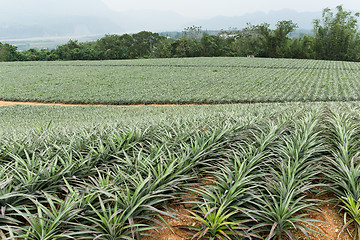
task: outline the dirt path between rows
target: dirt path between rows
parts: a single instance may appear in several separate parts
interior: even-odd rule
[[[0,107],[4,106],[21,105],[27,105],[50,106],[103,106],[126,107],[130,107],[153,106],[200,106],[223,105],[229,105],[240,104],[245,105],[250,104],[260,104],[283,103],[319,103],[340,102],[338,101],[329,100],[325,101],[304,101],[306,102],[298,101],[289,101],[285,102],[281,101],[275,101],[253,102],[237,102],[203,103],[167,103],[161,104],[163,103],[137,104],[118,104],[84,103],[73,104],[73,103],[50,102],[46,103],[46,102],[21,101],[8,101],[0,100]],[[360,100],[349,100],[348,102],[360,102]]]
[[[33,102],[25,102],[9,101],[0,101],[0,106],[4,106],[21,105],[46,105],[51,106],[55,105],[60,106],[79,106],[76,104],[72,104],[56,103],[49,103]]]
[[[16,105],[27,105],[46,106],[110,106],[127,107],[125,106],[132,107],[151,106],[180,106],[180,104],[132,104],[127,105],[123,104],[122,105],[108,104],[77,104],[57,103],[52,103],[34,102],[30,102],[12,101],[0,101],[0,107]],[[208,104],[181,104],[182,105],[186,105],[190,106],[197,105],[210,105]]]

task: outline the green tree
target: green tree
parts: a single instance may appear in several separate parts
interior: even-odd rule
[[[214,35],[210,35],[206,33],[204,33],[200,41],[202,49],[202,56],[209,57],[226,56],[228,52],[232,51],[226,46],[226,42],[225,39],[224,39],[219,36]]]
[[[355,39],[352,43],[351,45],[352,45],[349,49],[347,53],[347,59],[353,61],[360,61],[360,38],[359,33],[357,33]]]
[[[256,30],[256,28],[249,23],[247,23],[247,27],[239,31],[235,31],[227,32],[224,36],[228,45],[231,49],[233,53],[234,56],[246,56],[250,55],[259,56],[266,56],[267,54],[264,48],[262,40]]]
[[[66,44],[58,46],[56,50],[55,49],[55,54],[58,56],[59,60],[78,60],[78,53],[79,51],[75,49],[80,49],[80,46],[77,40],[73,41],[74,40],[69,40]]]
[[[308,35],[305,35],[305,36],[293,39],[291,41],[289,45],[288,52],[286,53],[286,57],[304,59],[313,59],[315,56],[315,54],[312,47],[313,45],[313,37]]]
[[[47,61],[48,59],[49,51],[45,49],[37,50],[32,48],[30,49],[19,53],[21,61]]]
[[[276,29],[274,30],[270,29],[270,25],[266,23],[259,25],[253,26],[253,30],[258,34],[258,38],[260,39],[261,45],[264,51],[264,57],[285,57],[286,55],[289,39],[288,34],[294,31],[298,26],[290,20],[288,21],[281,21],[276,24]]]
[[[172,56],[175,57],[197,57],[201,56],[201,45],[199,41],[185,37],[180,37],[180,38],[173,42],[172,45]]]
[[[277,23],[276,28],[274,31],[274,35],[276,48],[276,55],[279,57],[286,57],[286,54],[289,49],[288,50],[288,45],[290,38],[287,36],[292,32],[299,26],[290,20],[288,21],[281,21]]]
[[[19,56],[17,52],[17,47],[6,43],[4,44],[0,43],[0,62],[12,61],[16,61],[19,60]]]
[[[353,12],[345,11],[341,5],[336,7],[337,12],[333,13],[331,9],[327,8],[323,10],[322,19],[314,19],[314,32],[315,36],[314,41],[314,50],[316,53],[316,59],[339,60],[353,60],[350,58],[354,57],[354,53],[351,51],[357,46],[359,35],[358,37],[357,25],[358,21],[359,13],[351,14]]]
[[[162,36],[161,37],[158,33],[154,33],[146,31],[143,31],[132,35],[133,39],[134,39],[134,43],[132,47],[132,55],[137,58],[150,57],[154,56],[157,49],[161,43],[167,39],[166,37]]]
[[[132,36],[128,34],[118,35],[113,34],[115,35],[107,35],[96,42],[96,49],[101,53],[102,59],[128,59],[133,57],[131,53],[131,50],[134,44],[134,40]]]
[[[164,39],[159,43],[156,45],[156,49],[153,49],[152,57],[164,58],[168,58],[172,57],[172,44],[175,40],[171,38],[167,38],[165,39]]]

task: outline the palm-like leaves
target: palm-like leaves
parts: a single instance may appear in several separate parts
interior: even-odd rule
[[[186,226],[185,228],[196,231],[196,234],[193,235],[192,239],[201,239],[205,238],[214,239],[233,239],[230,237],[237,237],[242,239],[244,237],[251,239],[255,235],[252,236],[247,232],[248,228],[244,223],[246,221],[236,220],[231,220],[232,216],[238,213],[238,210],[234,209],[228,208],[223,204],[218,207],[213,207],[212,209],[209,203],[205,202],[204,206],[200,206],[198,212],[191,212],[192,218],[198,221],[201,226]]]
[[[91,223],[91,226],[81,226],[87,230],[88,230],[87,234],[81,238],[85,239],[105,239],[109,240],[124,239],[134,239],[138,232],[150,229],[152,228],[144,224],[134,224],[132,216],[132,212],[130,208],[124,209],[120,208],[118,202],[110,203],[104,203],[102,199],[99,196],[99,201],[100,209],[97,209],[91,205],[90,205],[93,211],[96,215],[93,217],[83,217]]]
[[[350,195],[347,194],[347,196],[343,198],[339,199],[342,201],[343,205],[341,206],[346,212],[344,215],[344,226],[341,230],[338,236],[338,239],[343,230],[348,229],[349,225],[353,224],[355,229],[354,238],[356,238],[360,239],[360,203],[359,201],[360,199],[356,200]],[[351,219],[349,222],[347,219],[347,214],[349,214]]]
[[[118,127],[103,129],[83,129],[69,135],[51,136],[51,130],[40,132],[15,144],[8,140],[0,140],[0,206],[0,237],[37,239],[58,238],[95,239],[138,239],[147,234],[149,229],[165,225],[162,215],[173,216],[166,211],[168,201],[187,201],[182,197],[191,189],[191,198],[199,200],[193,206],[192,217],[200,222],[194,229],[194,238],[240,239],[261,237],[270,239],[286,237],[295,238],[292,234],[295,228],[307,233],[313,220],[307,218],[306,212],[314,210],[315,202],[308,195],[316,189],[324,186],[323,182],[329,184],[338,198],[343,200],[342,207],[349,219],[346,225],[357,223],[358,202],[360,189],[359,144],[359,128],[352,117],[336,113],[320,115],[315,111],[307,114],[297,113],[272,115],[273,120],[268,120],[262,115],[257,119],[210,119],[192,122],[180,120],[146,128],[125,129]],[[199,181],[199,177],[206,177],[212,181]]]
[[[358,202],[360,198],[360,167],[358,159],[358,155],[360,150],[360,145],[358,140],[360,136],[359,128],[358,124],[353,122],[353,121],[350,115],[333,113],[328,119],[327,124],[327,129],[329,136],[328,141],[330,149],[330,156],[328,159],[329,172],[325,174],[333,186],[329,190],[335,193],[342,202],[342,208],[345,212],[345,216],[350,216],[350,221],[348,222],[345,217],[345,225],[342,230],[346,229],[352,222],[355,227],[355,231],[354,238],[360,238],[359,229],[359,222],[360,206]]]
[[[281,240],[285,235],[291,239],[295,239],[293,232],[294,229],[300,229],[308,237],[307,231],[314,231],[304,225],[305,223],[310,224],[315,220],[308,219],[306,214],[303,213],[304,210],[307,210],[312,207],[312,204],[303,202],[304,196],[295,196],[295,190],[291,190],[284,196],[276,196],[271,193],[266,194],[259,198],[255,202],[258,208],[252,212],[253,217],[259,221],[258,225],[253,226],[251,230],[257,230],[256,232],[265,233],[264,229],[268,229],[266,239],[270,239],[277,238]]]
[[[28,209],[26,207],[22,210],[14,208],[17,213],[25,219],[28,224],[28,227],[13,227],[18,230],[20,230],[16,232],[17,238],[23,238],[30,239],[43,240],[61,238],[72,238],[72,235],[78,234],[75,232],[69,233],[68,230],[70,228],[71,222],[81,211],[81,209],[77,209],[78,203],[70,196],[63,200],[50,195],[44,192],[46,199],[46,205],[37,201],[38,200],[33,200],[36,207],[36,211],[37,212],[33,213]]]

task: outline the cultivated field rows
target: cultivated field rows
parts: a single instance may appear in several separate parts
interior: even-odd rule
[[[129,104],[172,103],[182,104],[191,103],[243,103],[266,102],[321,101],[351,101],[360,100],[360,63],[305,60],[281,59],[220,58],[201,58],[197,59],[163,59],[108,61],[100,62],[92,61],[70,62],[38,62],[0,63],[0,96],[1,100],[80,103]]]
[[[218,122],[227,121],[233,121],[250,124],[251,122],[276,118],[284,113],[292,115],[298,112],[311,112],[317,109],[325,109],[323,108],[336,109],[340,108],[355,116],[359,116],[360,102],[316,102],[312,103],[292,102],[290,103],[267,103],[245,104],[205,105],[187,105],[153,106],[122,107],[114,106],[71,106],[67,107],[57,106],[33,106],[19,105],[4,107],[0,107],[0,136],[11,136],[15,138],[22,137],[30,134],[37,129],[45,129],[53,131],[67,133],[75,132],[80,129],[98,127],[112,127],[117,126],[122,127],[144,127],[164,125],[174,122],[188,121],[201,125],[212,125]]]
[[[214,58],[204,57],[199,57],[195,58],[174,58],[142,59],[120,60],[84,61],[65,61],[43,62],[39,61],[31,62],[4,62],[0,64],[3,66],[44,66],[42,67],[51,66],[155,66],[164,67],[168,66],[181,67],[214,67],[218,66],[227,67],[267,68],[278,68],[295,69],[299,68],[312,69],[329,69],[352,70],[359,70],[360,67],[358,62],[338,61],[317,60],[305,59],[292,59],[270,58],[255,58],[233,57],[218,57]]]
[[[347,230],[353,235],[358,226],[356,220],[358,210],[360,166],[358,160],[360,131],[358,109],[355,104],[319,104],[292,107],[288,104],[243,105],[214,110],[208,106],[176,107],[180,115],[166,119],[173,110],[158,109],[151,113],[154,121],[131,126],[113,123],[107,127],[84,125],[76,130],[46,126],[34,128],[32,133],[18,134],[16,138],[3,136],[0,141],[0,205],[1,209],[0,222],[1,236],[25,239],[64,239],[70,237],[78,239],[146,239],[151,229],[166,226],[162,217],[176,217],[171,213],[170,206],[185,206],[197,224],[189,226],[178,226],[191,238],[217,237],[235,239],[257,239],[290,237],[300,237],[308,233],[313,236],[313,231],[328,234],[311,216],[311,211],[317,211],[317,206],[332,201],[342,213],[346,213],[346,221],[337,231],[344,238]],[[61,116],[63,112],[54,113],[60,108],[40,107],[53,116]],[[34,111],[25,107],[16,106],[4,108],[19,112]],[[192,112],[181,118],[181,111],[185,112],[191,109],[199,112],[198,119]],[[150,108],[144,107],[133,111],[146,112]],[[16,119],[16,115],[7,114],[7,119]],[[223,111],[222,117],[215,114]]]
[[[143,239],[171,239],[170,234],[180,233],[183,239],[322,239],[349,239],[359,237],[360,195],[360,127],[360,63],[305,60],[241,58],[199,58],[195,59],[151,59],[115,61],[41,62],[0,63],[0,98],[4,100],[98,104],[172,104],[227,103],[218,105],[125,106],[0,106],[0,239]],[[179,209],[187,215],[190,222],[180,222]],[[333,215],[324,217],[324,209],[333,211]]]

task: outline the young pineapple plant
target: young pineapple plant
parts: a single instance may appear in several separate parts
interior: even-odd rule
[[[45,239],[51,239],[72,238],[72,236],[79,233],[75,231],[69,231],[73,225],[72,220],[76,218],[81,211],[78,207],[77,199],[75,199],[70,195],[63,200],[53,195],[45,193],[44,194],[45,201],[32,200],[35,207],[35,212],[25,206],[22,208],[13,208],[26,222],[25,226],[16,226],[12,228],[11,234],[15,236],[15,239],[32,239],[36,240]]]
[[[15,226],[21,224],[20,220],[16,218],[16,212],[14,209],[28,202],[29,196],[19,191],[11,178],[9,173],[11,170],[7,167],[3,166],[5,167],[0,170],[0,230],[1,238],[4,239],[5,237],[5,232],[7,233],[11,226]],[[10,207],[9,203],[13,205],[13,207]]]
[[[199,206],[199,210],[190,212],[192,218],[200,223],[200,226],[186,226],[184,227],[195,232],[191,239],[208,239],[212,240],[219,239],[217,240],[226,239],[242,239],[246,238],[251,239],[258,236],[254,235],[250,235],[248,232],[248,226],[245,226],[246,220],[237,220],[233,216],[239,212],[239,210],[226,207],[224,203],[218,207],[211,207],[205,200],[204,204]]]

